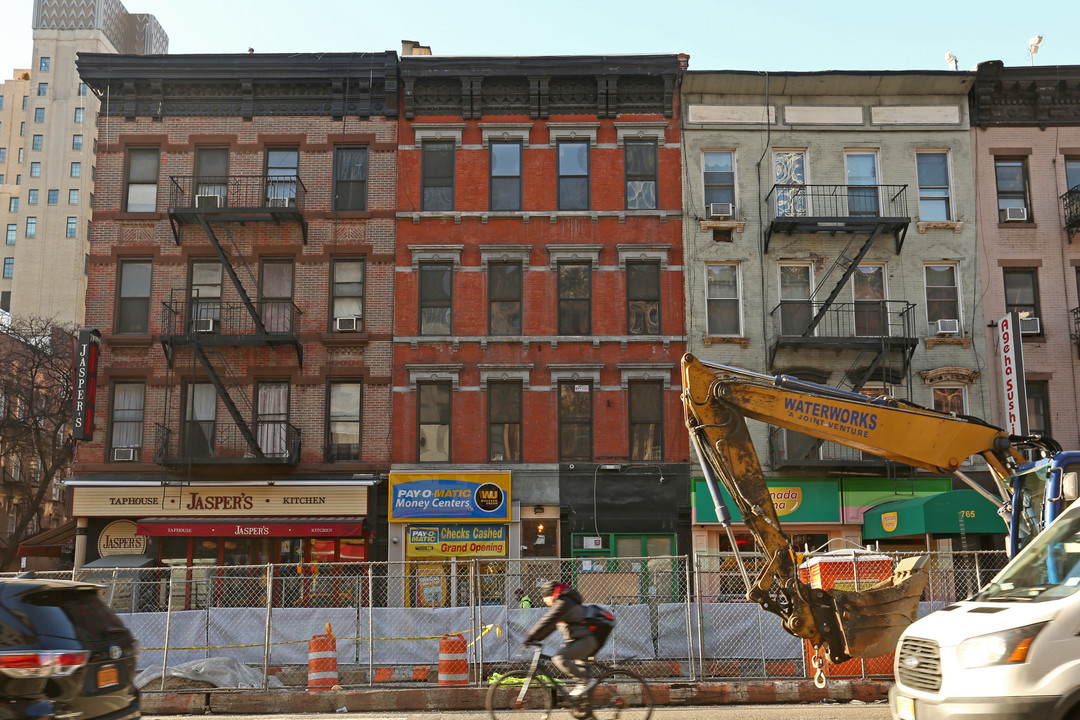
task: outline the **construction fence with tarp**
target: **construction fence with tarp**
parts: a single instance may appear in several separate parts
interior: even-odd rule
[[[351,563],[307,565],[88,568],[50,575],[100,583],[104,597],[143,644],[138,670],[157,669],[156,679],[171,674],[165,669],[196,660],[227,657],[252,668],[262,679],[262,687],[306,687],[309,639],[331,627],[335,637],[339,684],[343,687],[392,683],[437,682],[441,639],[459,633],[466,639],[470,682],[482,685],[491,674],[526,665],[530,658],[521,644],[529,629],[546,611],[538,592],[545,581],[557,580],[577,586],[587,601],[610,605],[618,623],[597,658],[629,666],[650,679],[810,678],[803,642],[783,631],[779,618],[746,601],[742,575],[733,554],[676,557],[458,561],[453,573],[437,578],[425,567],[419,584],[416,563]],[[1002,552],[930,553],[930,578],[920,604],[920,617],[969,595],[991,579],[1007,560]],[[903,556],[889,553],[849,553],[849,562],[821,563],[816,576],[831,586],[865,588],[885,565],[894,566]],[[891,676],[892,665],[869,660],[848,662],[837,677]],[[433,581],[455,586],[442,607],[423,603],[423,588]],[[742,554],[751,578],[764,561],[759,555]],[[176,689],[176,685],[154,679],[143,690]],[[545,652],[552,653],[560,643],[557,632],[545,642]]]

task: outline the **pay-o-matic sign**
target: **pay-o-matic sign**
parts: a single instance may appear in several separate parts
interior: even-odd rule
[[[508,472],[432,473],[406,473],[390,472],[389,522],[420,520],[491,522],[508,522],[510,518],[510,498],[511,476]]]

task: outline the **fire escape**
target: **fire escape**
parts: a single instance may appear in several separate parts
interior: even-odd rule
[[[303,365],[303,350],[298,331],[299,310],[291,299],[263,296],[253,268],[233,239],[232,230],[249,223],[271,223],[282,226],[282,237],[295,237],[307,243],[307,223],[303,213],[306,189],[297,175],[270,174],[266,175],[171,176],[168,214],[175,241],[180,246],[185,224],[199,226],[211,244],[224,274],[217,291],[205,294],[194,288],[175,289],[163,304],[160,342],[169,366],[169,393],[175,390],[174,374],[181,363],[189,363],[192,382],[176,397],[166,397],[163,422],[158,426],[158,447],[155,461],[164,466],[190,464],[296,464],[300,457],[300,432],[283,413],[263,412],[253,386],[239,381],[228,361],[239,349],[261,347],[291,347],[299,367]],[[195,368],[200,367],[214,392],[196,392]],[[217,407],[225,408],[232,423],[217,420]]]

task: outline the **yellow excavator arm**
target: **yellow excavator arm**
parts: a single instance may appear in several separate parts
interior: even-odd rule
[[[703,362],[688,353],[682,360],[682,397],[686,423],[722,524],[728,522],[716,483],[723,484],[767,560],[751,584],[746,597],[779,616],[788,632],[808,641],[832,662],[839,663],[851,657],[876,657],[893,650],[901,632],[917,617],[918,603],[926,582],[925,557],[909,558],[898,564],[893,577],[863,592],[816,589],[799,580],[795,552],[782,529],[744,419],[751,418],[934,472],[955,473],[967,457],[977,454],[985,458],[1000,488],[1023,458],[1013,447],[1008,433],[976,419],[937,412],[888,398],[874,398],[781,376],[775,377],[731,367]]]

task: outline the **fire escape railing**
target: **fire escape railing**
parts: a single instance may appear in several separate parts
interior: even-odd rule
[[[190,463],[197,464],[296,464],[300,460],[301,432],[297,426],[278,420],[256,421],[251,425],[258,441],[257,448],[252,448],[239,428],[231,423],[215,421],[191,421],[180,421],[178,431],[163,424],[156,424],[156,448],[155,463],[166,465]]]
[[[1074,235],[1080,232],[1080,184],[1071,188],[1065,193],[1060,198],[1062,205],[1064,226],[1070,244]]]
[[[245,209],[265,210],[286,209],[303,211],[307,193],[306,187],[297,175],[228,175],[224,176],[170,176],[169,208],[173,210],[195,209],[206,212]]]

